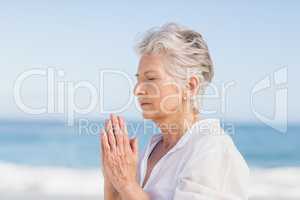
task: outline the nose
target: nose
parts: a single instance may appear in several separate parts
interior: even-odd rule
[[[140,86],[142,85],[138,83],[135,85],[134,92],[135,97],[136,96],[145,95],[146,94],[145,89]]]

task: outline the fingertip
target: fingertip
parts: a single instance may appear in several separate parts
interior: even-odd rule
[[[108,119],[107,118],[104,122],[104,126],[107,127],[108,123]]]
[[[103,150],[103,146],[104,147],[106,142],[105,135],[106,134],[102,128],[100,136],[100,141],[99,141],[101,145],[101,146]]]
[[[122,123],[125,134],[128,135],[127,124],[126,126],[125,118],[122,118]]]
[[[106,136],[106,132],[103,128],[101,131],[101,137],[103,140]]]
[[[108,121],[108,126],[110,130],[112,127],[112,122],[110,118]]]
[[[124,121],[123,117],[119,117],[120,126],[123,130],[124,128]]]
[[[137,152],[138,152],[138,138],[136,138],[138,137],[134,138],[134,151]]]

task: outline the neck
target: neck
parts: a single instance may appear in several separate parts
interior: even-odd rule
[[[194,123],[200,119],[200,118],[197,114],[191,113],[184,116],[167,116],[169,117],[159,119],[154,121],[161,131],[163,136],[162,142],[162,146],[167,150],[173,147],[186,132]]]

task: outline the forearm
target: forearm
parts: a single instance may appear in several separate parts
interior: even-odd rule
[[[122,200],[129,200],[127,199],[134,200],[150,200],[150,196],[144,191],[143,190],[137,183],[133,183],[135,184],[129,184],[120,191],[119,190],[119,195],[120,195]]]

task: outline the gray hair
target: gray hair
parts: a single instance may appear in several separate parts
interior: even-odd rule
[[[155,27],[147,31],[140,42],[139,40],[135,50],[141,55],[155,53],[164,53],[167,57],[168,64],[165,66],[168,73],[175,76],[175,80],[183,84],[193,75],[200,79],[200,87],[197,96],[191,99],[193,108],[197,112],[199,112],[199,101],[198,96],[203,94],[206,86],[212,79],[214,74],[213,65],[206,42],[204,40],[201,34],[193,30],[186,28],[175,23],[169,23],[159,27]]]

